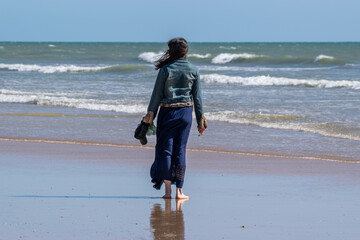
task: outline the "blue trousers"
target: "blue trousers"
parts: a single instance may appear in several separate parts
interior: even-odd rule
[[[157,129],[156,136],[157,140],[155,152],[155,160],[151,167],[150,173],[154,187],[159,190],[164,180],[169,180],[179,188],[183,186],[186,167],[186,147],[192,122],[192,114],[193,106],[188,107],[161,107],[157,119]]]

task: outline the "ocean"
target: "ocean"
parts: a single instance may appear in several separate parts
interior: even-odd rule
[[[209,127],[204,136],[198,137],[196,133],[196,125],[194,121],[188,147],[192,148],[222,151],[244,152],[252,154],[304,156],[316,158],[344,160],[360,160],[360,43],[189,43],[188,59],[200,70],[205,114],[209,121]],[[141,145],[133,136],[133,132],[146,110],[157,73],[152,64],[166,48],[166,43],[44,43],[0,42],[0,138],[59,140],[113,144]],[[155,145],[155,137],[149,137],[149,146]]]

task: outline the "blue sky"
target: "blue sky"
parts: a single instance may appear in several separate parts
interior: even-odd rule
[[[240,42],[305,41],[360,41],[359,25],[360,21],[360,0],[250,0],[246,1],[238,0],[87,0],[0,0],[0,41],[137,41],[144,42],[148,41],[163,42],[173,37],[182,36],[190,41],[209,42],[227,41]]]

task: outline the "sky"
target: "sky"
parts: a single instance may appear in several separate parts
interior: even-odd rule
[[[26,0],[0,0],[0,41],[50,41],[119,42],[164,42],[173,37],[184,37],[191,42],[297,42],[360,41],[359,25],[360,21],[360,0],[354,0],[190,0]]]

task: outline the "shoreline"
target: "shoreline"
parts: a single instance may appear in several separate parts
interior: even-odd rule
[[[139,120],[135,115],[119,114],[112,112],[101,112],[94,110],[90,111],[76,108],[57,107],[26,104],[2,104],[1,114],[6,114],[1,116],[2,124],[0,137],[5,138],[47,140],[75,141],[105,144],[140,145],[138,141],[133,137],[133,131]],[[360,152],[359,141],[329,137],[313,133],[283,129],[265,128],[256,125],[209,121],[211,128],[201,138],[197,137],[196,124],[193,124],[187,147],[196,149],[247,154],[260,154],[268,156],[280,156],[306,157],[333,160],[359,161]],[[155,146],[155,137],[148,137],[148,146]],[[122,117],[111,117],[119,115]]]
[[[263,153],[251,152],[233,151],[219,150],[209,149],[191,148],[187,148],[187,151],[198,152],[216,153],[229,154],[251,156],[265,157],[284,158],[316,160],[334,162],[340,162],[347,163],[360,164],[360,160],[354,160],[333,158],[329,158],[312,156],[306,156],[286,155]],[[146,146],[126,144],[105,143],[99,142],[89,142],[85,141],[65,140],[47,139],[25,138],[18,138],[4,137],[0,137],[0,141],[28,142],[41,143],[51,143],[64,144],[83,145],[96,146],[119,147],[133,148],[146,149],[154,149],[154,146]]]

